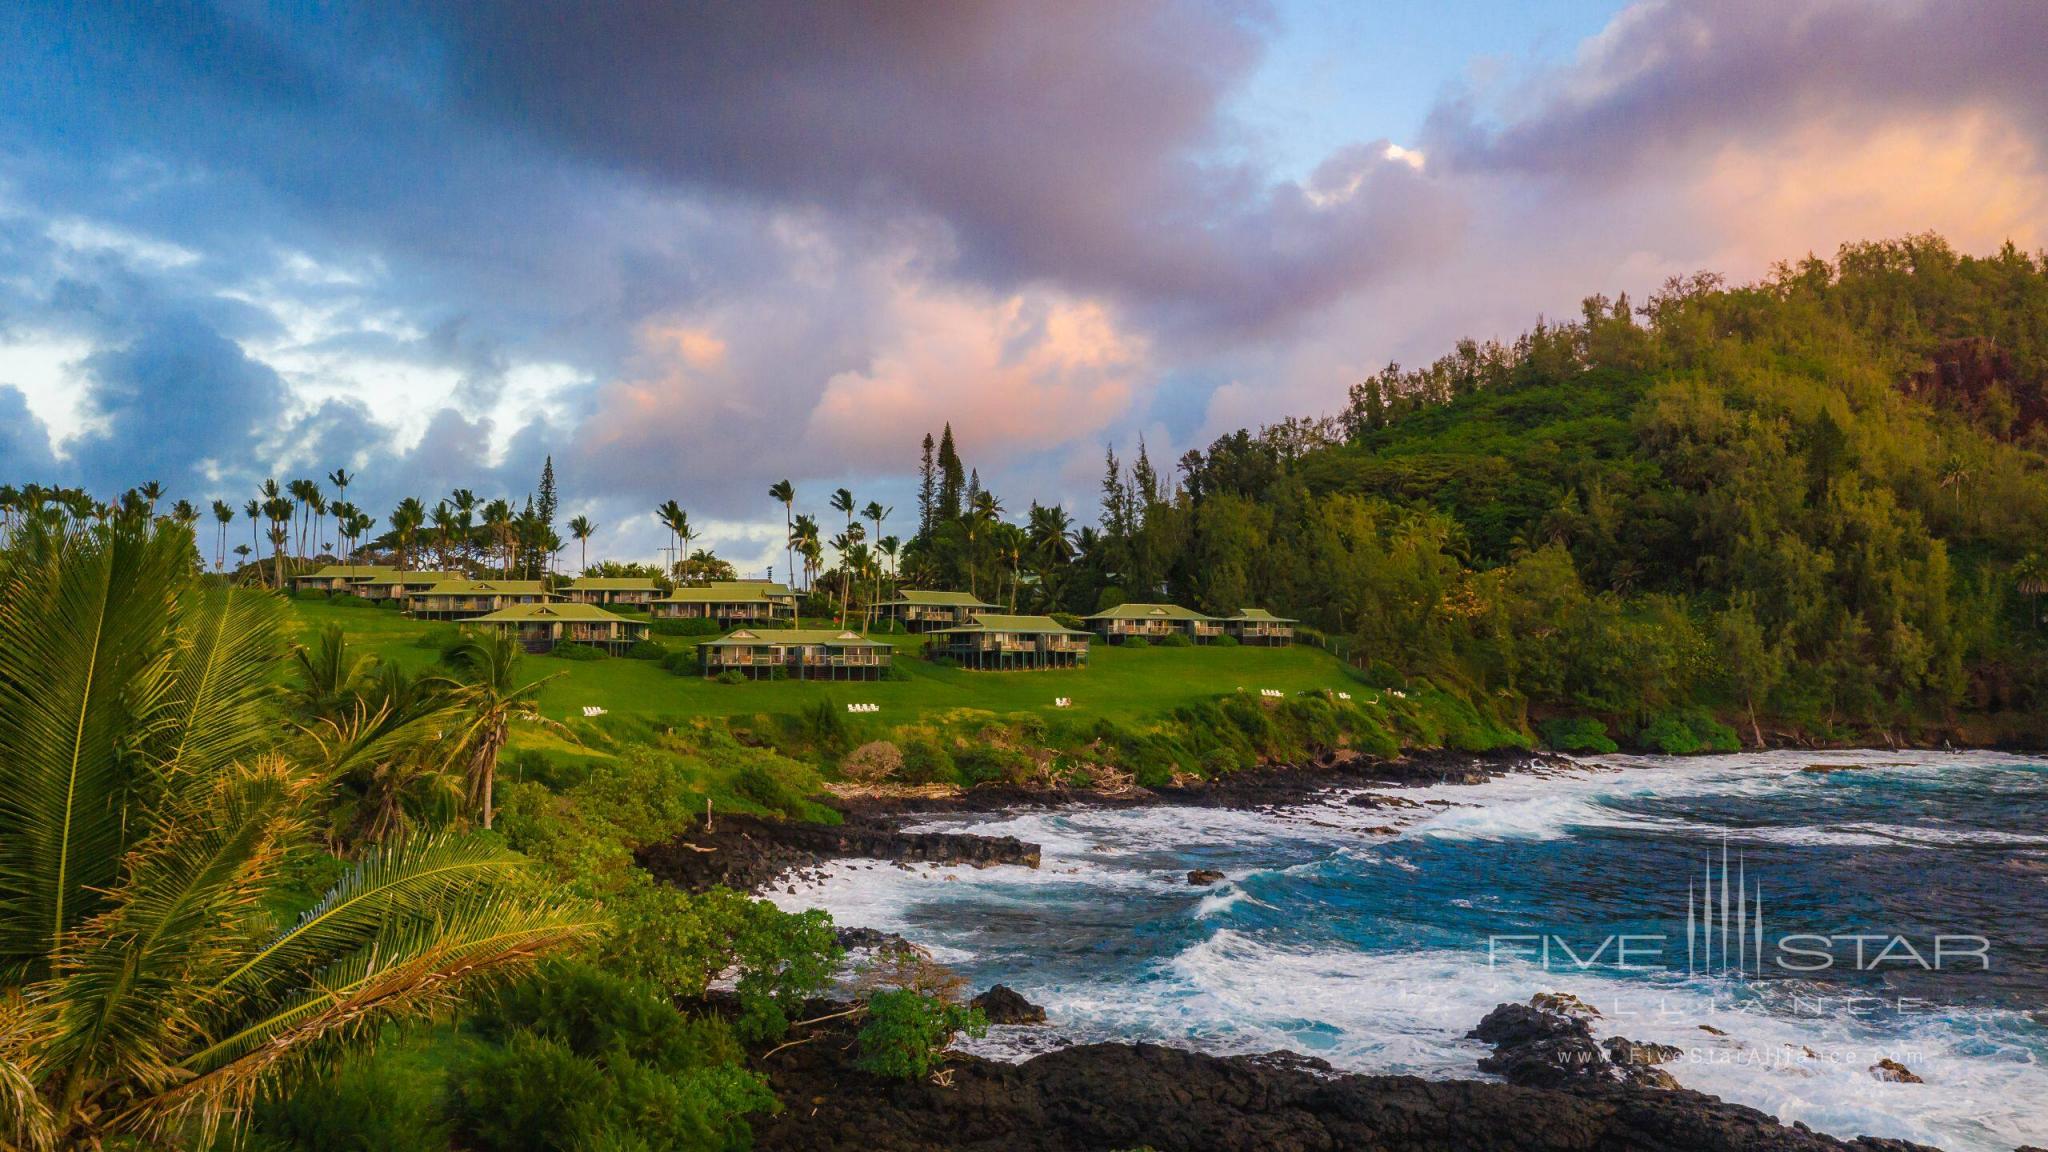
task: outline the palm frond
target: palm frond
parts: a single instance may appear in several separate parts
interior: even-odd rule
[[[0,976],[40,972],[71,929],[96,910],[112,881],[128,838],[127,817],[144,777],[131,751],[158,727],[170,684],[172,607],[187,576],[187,534],[115,521],[88,531],[26,547],[9,564],[0,594]]]
[[[54,977],[38,986],[35,993],[60,1005],[61,1032],[46,1054],[50,1063],[85,1081],[126,1080],[145,1091],[158,1091],[183,1076],[172,1065],[203,1024],[193,987],[228,970],[248,953],[246,923],[268,891],[286,846],[302,832],[300,815],[316,778],[278,759],[271,759],[185,779],[185,786],[157,812],[154,834],[128,858],[107,910],[82,926]]]
[[[530,865],[527,860],[477,838],[437,835],[373,848],[311,909],[210,986],[209,996],[254,995],[265,989],[286,986],[358,949],[393,923],[431,918],[455,902],[513,879]]]
[[[114,1128],[150,1137],[193,1123],[207,1136],[223,1119],[243,1113],[266,1087],[297,1065],[337,1046],[359,1043],[374,1037],[385,1022],[438,1015],[481,986],[503,981],[549,955],[592,938],[602,925],[587,908],[536,901],[502,889],[459,902],[436,917],[388,927],[364,946],[308,977],[301,989],[242,1021],[180,1064],[189,1078],[167,1091],[141,1101],[115,1120]]]
[[[265,705],[272,692],[270,677],[282,634],[283,601],[269,592],[231,589],[193,592],[181,606],[179,625],[183,641],[173,662],[174,678],[166,708],[166,726],[159,745],[157,768],[163,773],[204,771],[256,753],[272,727]]]
[[[37,1091],[43,1056],[55,1031],[52,1012],[47,1006],[30,1004],[15,990],[0,992],[0,1146],[39,1152],[54,1145],[54,1126],[48,1107]]]

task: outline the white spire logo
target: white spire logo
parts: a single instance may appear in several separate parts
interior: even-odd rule
[[[1712,853],[1708,853],[1699,878],[1688,882],[1687,951],[1688,975],[1723,973],[1760,976],[1765,952],[1760,885],[1747,881],[1744,857],[1737,856],[1731,885],[1728,844],[1724,836],[1717,873]]]

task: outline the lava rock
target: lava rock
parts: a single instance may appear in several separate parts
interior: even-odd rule
[[[1899,1062],[1886,1058],[1880,1060],[1869,1069],[1870,1073],[1880,1081],[1895,1083],[1925,1083],[1921,1077]]]
[[[1587,1081],[1603,1081],[1649,1088],[1669,1089],[1678,1087],[1676,1080],[1655,1065],[1683,1054],[1679,1050],[1617,1038],[1596,1042],[1584,1015],[1572,1015],[1544,1006],[1566,1004],[1583,1014],[1593,1011],[1576,998],[1562,994],[1539,994],[1530,1005],[1502,1004],[1489,1013],[1469,1035],[1493,1046],[1493,1054],[1480,1060],[1477,1066],[1518,1086],[1556,1089]]]
[[[1006,985],[996,984],[970,1001],[969,1006],[982,1012],[989,1023],[995,1025],[1029,1025],[1045,1023],[1047,1018],[1044,1008],[1034,1004]]]
[[[1208,869],[1195,869],[1187,872],[1187,883],[1192,886],[1206,886],[1221,882],[1226,879],[1225,874],[1220,871]]]

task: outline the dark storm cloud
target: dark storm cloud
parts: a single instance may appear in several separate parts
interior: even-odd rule
[[[1584,51],[1577,66],[1544,76],[1530,91],[1515,92],[1512,115],[1490,117],[1470,99],[1448,101],[1433,115],[1425,141],[1433,157],[1461,169],[1547,174],[1583,183],[1666,162],[1672,156],[1734,142],[1763,143],[1800,124],[1825,123],[1849,137],[1903,115],[1991,110],[2011,119],[2035,140],[2048,136],[2048,4],[2035,0],[1928,0],[1717,0],[1711,3],[1647,3],[1625,12]]]
[[[86,359],[83,369],[93,382],[88,401],[107,422],[105,432],[89,437],[80,452],[86,482],[99,490],[113,490],[146,480],[162,480],[185,492],[193,481],[192,469],[203,460],[238,459],[264,430],[274,431],[287,399],[286,385],[273,369],[248,357],[239,346],[195,318],[165,317],[123,347],[96,352]]]
[[[1395,236],[1414,238],[1419,198],[1399,188],[1413,173],[1374,157],[1344,196],[1315,201],[1290,184],[1272,185],[1257,169],[1220,159],[1231,140],[1218,109],[1258,60],[1265,13],[1258,4],[1178,3],[803,4],[794,2],[572,6],[537,2],[447,4],[442,18],[458,92],[478,116],[529,125],[572,151],[660,181],[744,198],[829,206],[858,221],[911,208],[951,225],[968,274],[998,285],[1041,278],[1233,328],[1259,326],[1330,298],[1396,253]]]

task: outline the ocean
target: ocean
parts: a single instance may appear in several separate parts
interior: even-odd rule
[[[1870,751],[1677,758],[1610,756],[1499,777],[1482,785],[1375,789],[1382,806],[1355,805],[1356,789],[1260,812],[1201,807],[1023,809],[947,816],[916,828],[1015,836],[1044,846],[1041,868],[906,867],[846,860],[772,898],[785,908],[825,907],[840,924],[903,933],[979,988],[1003,981],[1049,1010],[1045,1028],[997,1028],[964,1049],[1015,1060],[1063,1043],[1142,1039],[1220,1053],[1302,1051],[1350,1071],[1472,1078],[1486,1047],[1464,1036],[1493,1005],[1566,991],[1600,1011],[1595,1032],[1675,1045],[1686,1053],[1666,1068],[1681,1084],[1846,1138],[1869,1133],[1976,1151],[2048,1142],[2048,759],[1991,754]],[[1869,1071],[1879,1059],[1905,1065],[1924,1083],[1883,1083]],[[1185,873],[1200,867],[1224,872],[1223,883],[1193,888]]]

